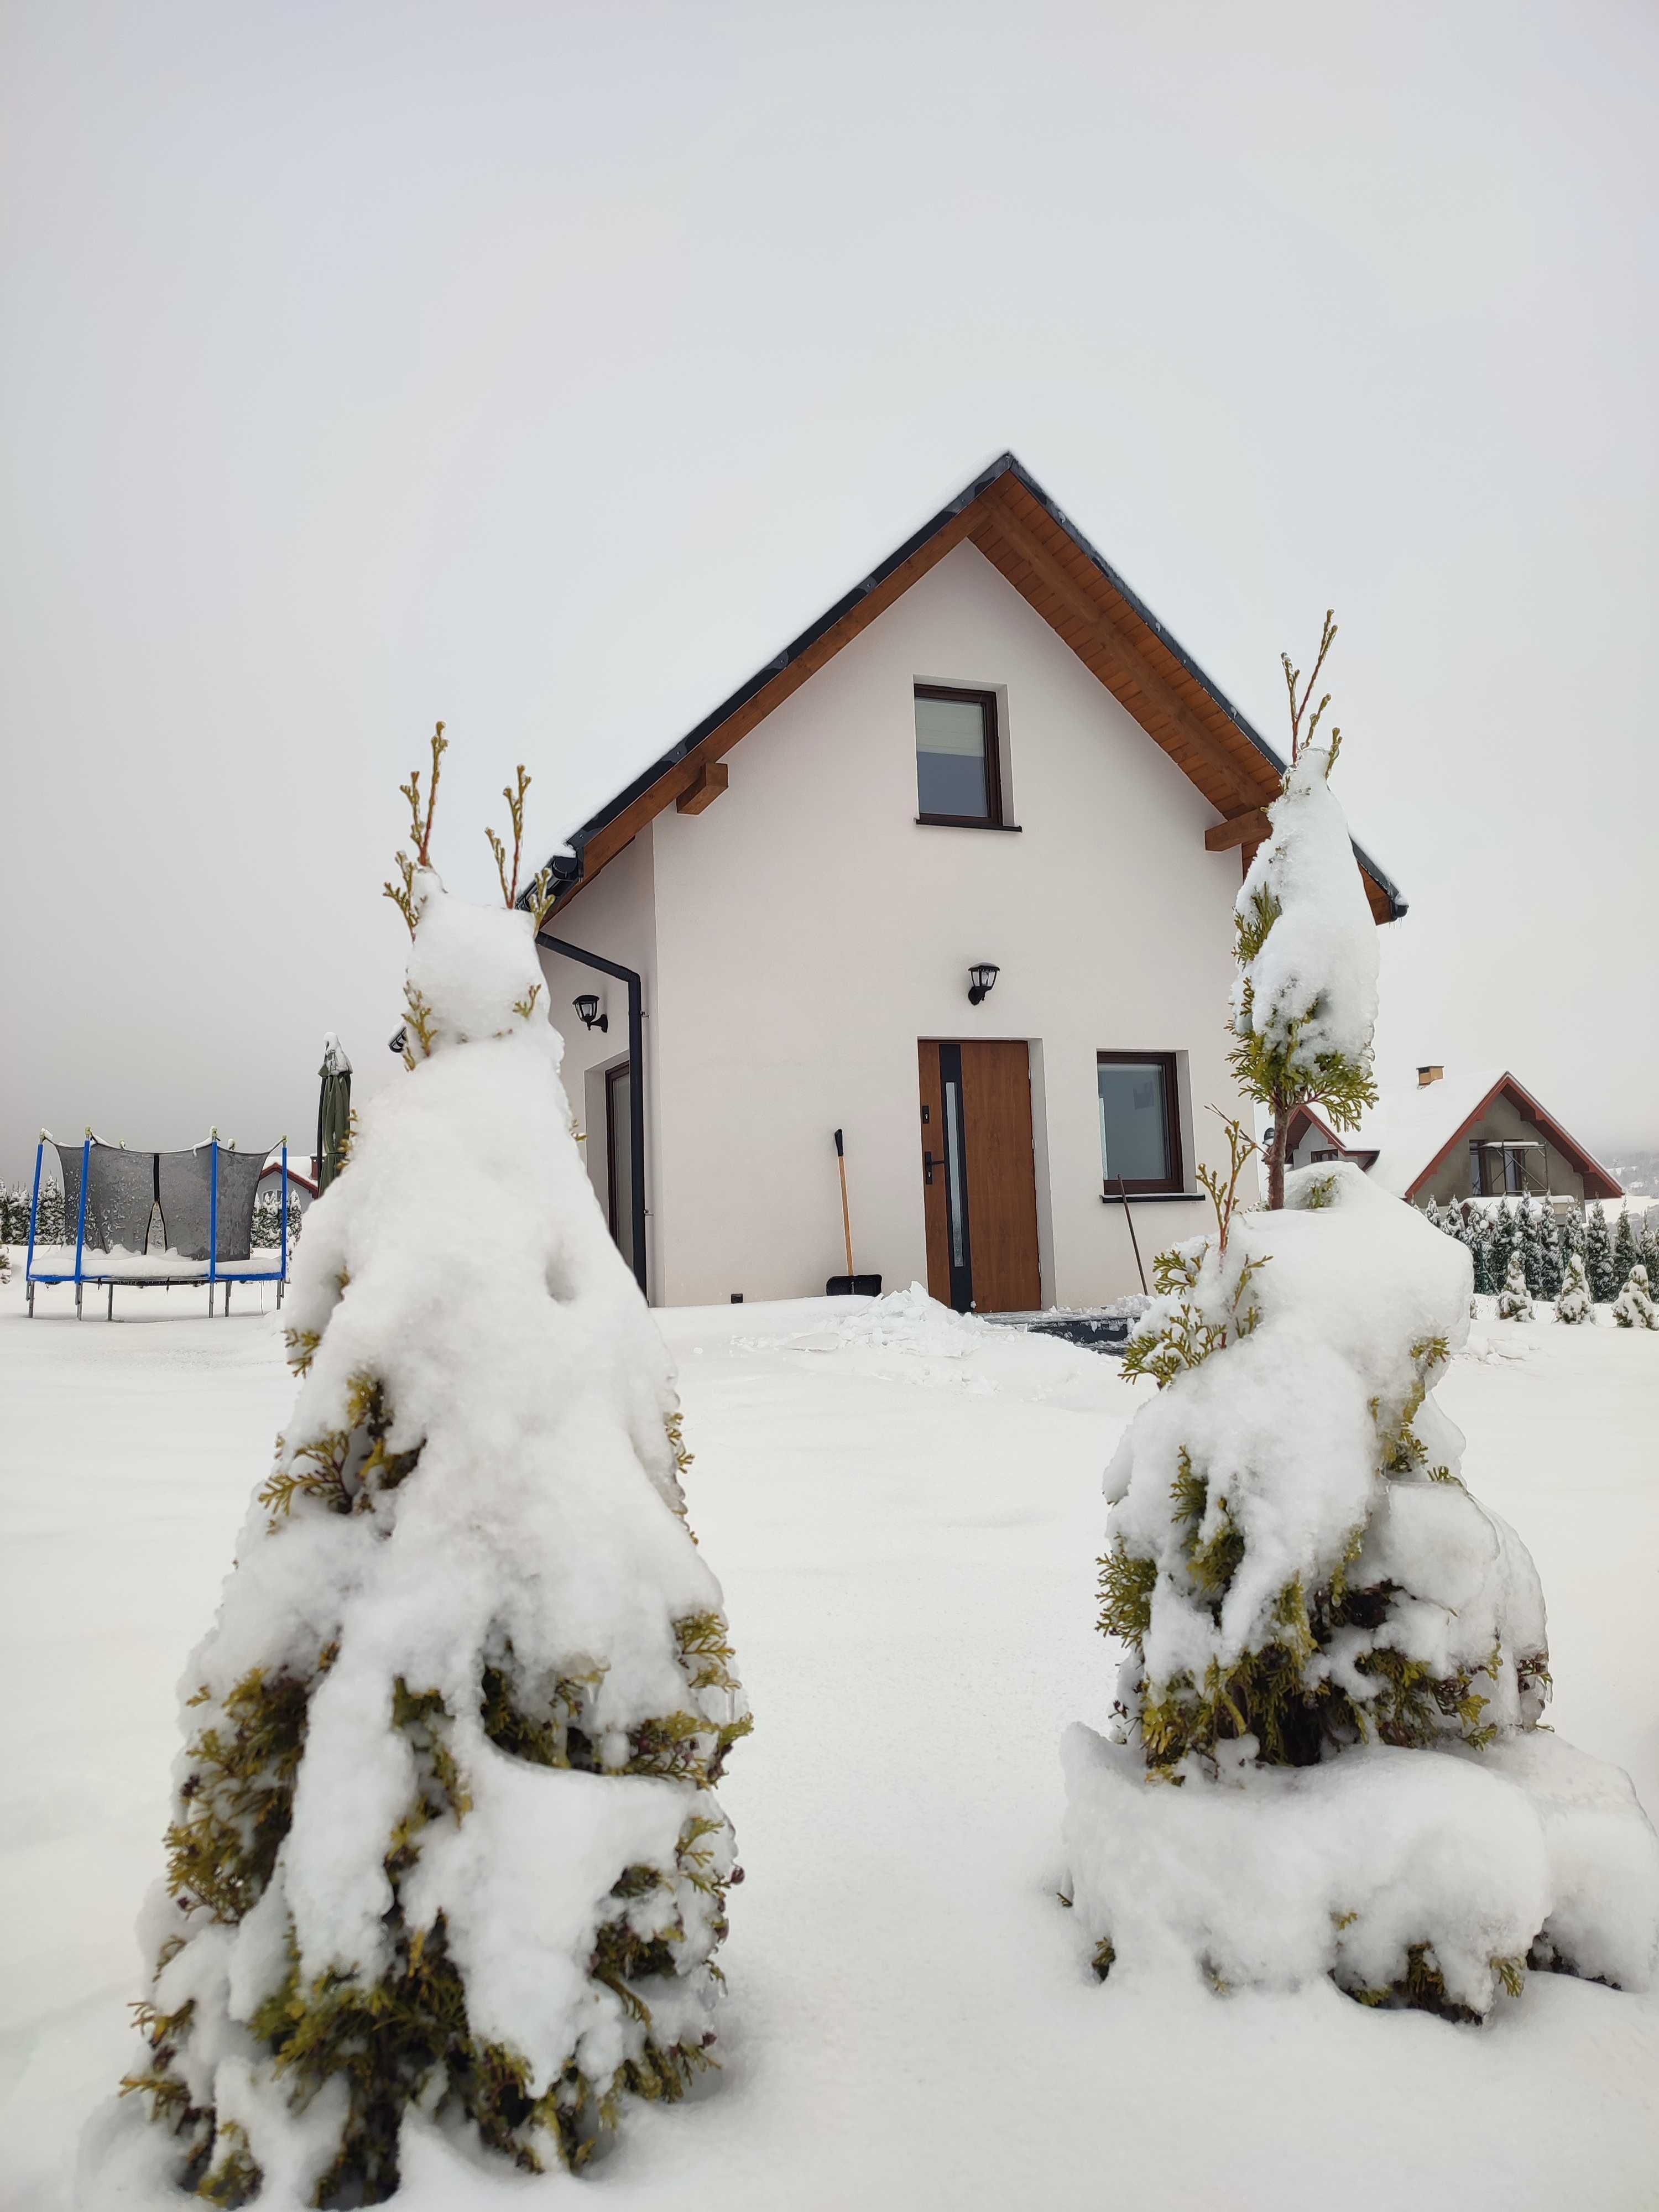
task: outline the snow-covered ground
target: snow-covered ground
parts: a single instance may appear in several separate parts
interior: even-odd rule
[[[1324,1985],[1288,1998],[1097,1984],[1058,1886],[1063,1726],[1105,1719],[1115,1659],[1093,1631],[1102,1465],[1138,1396],[1109,1358],[918,1314],[825,1301],[661,1316],[683,1373],[692,1519],[721,1578],[757,1725],[722,1785],[749,1876],[732,1898],[722,2077],[690,2107],[630,2111],[619,2152],[580,2181],[480,2180],[473,2203],[570,2200],[739,2212],[1124,2204],[1235,2212],[1411,2205],[1419,2212],[1651,2207],[1659,2135],[1659,2002],[1540,1974],[1482,2030],[1360,2008]],[[68,1295],[46,1293],[31,1325],[15,1279],[0,1302],[0,2207],[65,2207],[76,2130],[130,2057],[124,2008],[140,1990],[133,1917],[160,1859],[179,1667],[210,1614],[246,1504],[293,1397],[270,1312],[184,1316],[161,1291],[123,1292],[116,1324],[72,1322]],[[1650,1810],[1658,1809],[1659,1335],[1550,1325],[1485,1321],[1437,1395],[1469,1437],[1465,1477],[1528,1542],[1546,1585],[1561,1732],[1631,1771]]]

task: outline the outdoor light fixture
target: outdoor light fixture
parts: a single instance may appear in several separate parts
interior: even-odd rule
[[[988,996],[1000,971],[997,963],[981,963],[972,965],[969,969],[970,985],[968,995],[970,1004],[978,1006]]]
[[[573,1002],[574,1010],[585,1027],[590,1030],[596,1028],[602,1032],[608,1032],[608,1017],[599,1012],[599,1002],[596,994],[583,994],[577,996]]]

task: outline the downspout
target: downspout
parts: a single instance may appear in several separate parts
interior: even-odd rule
[[[631,1170],[631,1228],[634,1273],[642,1295],[648,1298],[646,1239],[645,1170],[645,1089],[642,1047],[642,982],[638,972],[540,930],[536,939],[538,946],[624,982],[628,988],[630,1124],[629,1144]]]

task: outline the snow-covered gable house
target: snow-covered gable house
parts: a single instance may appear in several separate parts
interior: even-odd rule
[[[1358,1130],[1340,1138],[1314,1108],[1304,1108],[1291,1118],[1288,1139],[1291,1164],[1299,1166],[1336,1159],[1352,1160],[1396,1195],[1419,1205],[1525,1195],[1578,1204],[1623,1196],[1619,1182],[1510,1072],[1489,1069],[1447,1077],[1438,1064],[1419,1066],[1416,1089],[1401,1097],[1383,1097]]]
[[[1144,1253],[1197,1231],[1209,1218],[1194,1170],[1225,1151],[1214,1109],[1237,1110],[1223,1024],[1232,975],[1232,905],[1283,774],[1279,757],[1011,454],[1005,454],[572,836],[543,959],[592,1179],[618,1242],[658,1304],[810,1295],[846,1267],[834,1133],[844,1129],[856,1268],[982,1311],[1098,1303],[1139,1287],[1125,1197]],[[1356,850],[1373,915],[1383,924],[1405,910],[1387,875]]]

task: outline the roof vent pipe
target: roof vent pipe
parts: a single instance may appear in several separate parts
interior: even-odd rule
[[[1443,1066],[1440,1065],[1423,1065],[1417,1067],[1418,1085],[1419,1089],[1426,1087],[1442,1079],[1443,1076]]]

